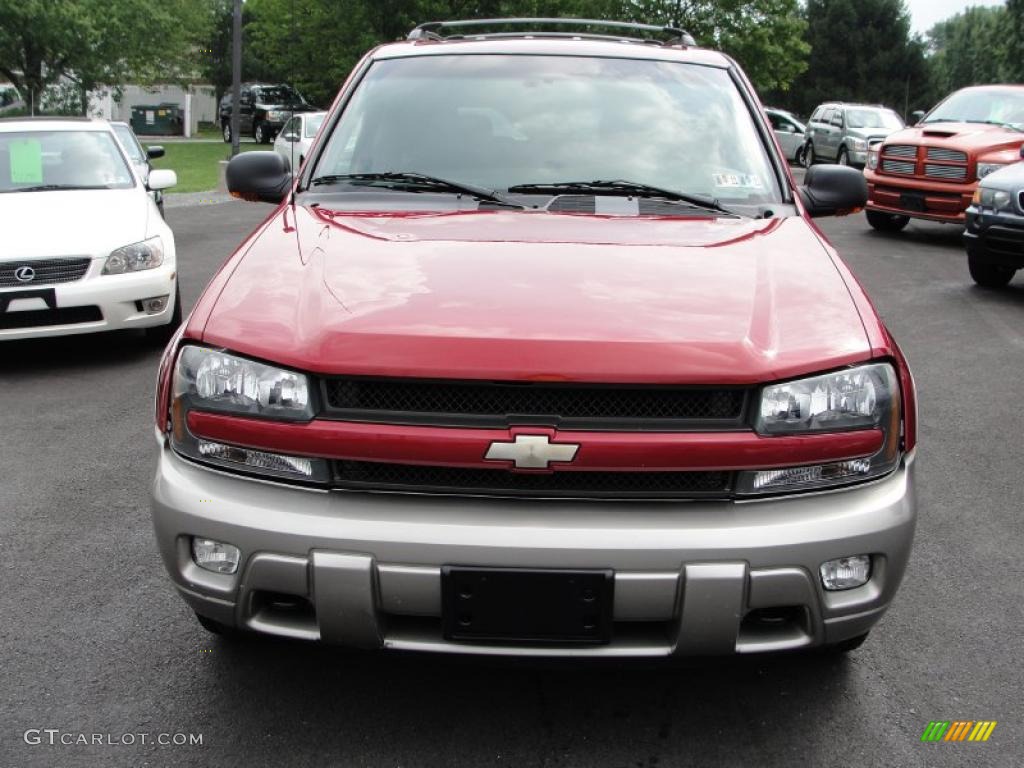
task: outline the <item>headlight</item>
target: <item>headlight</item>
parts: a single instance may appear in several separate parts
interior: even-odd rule
[[[863,151],[867,150],[868,146],[866,139],[852,139],[851,144],[852,148],[856,151]]]
[[[272,110],[267,112],[267,119],[271,121],[279,121],[283,120],[285,116],[285,112],[276,110]]]
[[[1006,163],[977,163],[977,178],[980,180],[984,178],[988,175],[1006,166]]]
[[[867,162],[867,167],[873,170],[877,169],[878,165],[879,157],[879,150],[875,148],[869,151]]]
[[[172,445],[176,451],[193,459],[255,474],[321,482],[329,479],[327,461],[272,453],[224,444],[193,435],[188,428],[188,413],[194,410],[299,422],[310,421],[314,415],[310,384],[306,375],[271,366],[213,349],[190,345],[182,348],[175,367],[172,394]]]
[[[158,267],[163,263],[164,252],[161,238],[157,236],[147,240],[119,248],[110,253],[105,262],[102,271],[104,275],[120,274],[151,269]]]
[[[760,407],[755,419],[755,431],[765,436],[808,434],[856,429],[879,429],[882,434],[882,447],[875,455],[825,464],[740,473],[738,491],[742,494],[758,494],[841,485],[887,473],[897,467],[900,456],[900,433],[901,419],[899,382],[894,368],[889,363],[877,363],[765,387],[762,391]]]
[[[979,186],[976,190],[972,201],[974,204],[997,210],[1007,209],[1011,207],[1012,196],[1008,191],[985,188]]]

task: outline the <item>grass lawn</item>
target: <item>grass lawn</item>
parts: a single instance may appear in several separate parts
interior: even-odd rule
[[[222,143],[209,143],[184,141],[163,143],[158,140],[143,143],[163,145],[166,152],[165,157],[152,161],[153,168],[164,168],[174,170],[178,178],[178,184],[169,193],[202,192],[216,189],[218,181],[218,162],[230,158],[230,145]],[[241,151],[271,148],[253,143],[242,143],[240,147]]]

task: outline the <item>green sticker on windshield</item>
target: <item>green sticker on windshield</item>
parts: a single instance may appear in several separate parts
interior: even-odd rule
[[[14,184],[34,183],[39,185],[43,181],[42,158],[42,152],[39,140],[33,139],[22,139],[9,142],[10,170],[10,181]]]

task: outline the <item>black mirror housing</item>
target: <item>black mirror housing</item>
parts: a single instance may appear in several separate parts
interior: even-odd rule
[[[867,183],[862,172],[849,166],[833,165],[814,165],[807,169],[804,184],[798,191],[801,199],[810,217],[835,216],[846,215],[862,209],[866,204],[868,197]]]
[[[242,152],[229,161],[226,171],[226,179],[228,190],[232,196],[249,201],[257,201],[278,204],[286,198],[290,190],[292,182],[292,175],[284,158],[272,151]]]
[[[147,148],[146,152],[148,159],[156,159],[161,158],[165,156],[165,151],[164,147],[155,145]]]

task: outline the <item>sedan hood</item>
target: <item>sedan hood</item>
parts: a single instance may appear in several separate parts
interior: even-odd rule
[[[508,380],[561,380],[652,383],[752,383],[821,370],[869,358],[869,341],[847,285],[811,227],[799,217],[772,220],[612,217],[531,212],[481,212],[411,215],[366,215],[301,208],[281,208],[239,262],[209,314],[203,337],[206,342],[299,369],[322,373]]]
[[[18,259],[66,256],[105,256],[118,247],[140,241],[146,238],[150,199],[137,188],[120,190],[50,191],[0,194],[0,221],[5,222],[0,243],[0,259]]]

